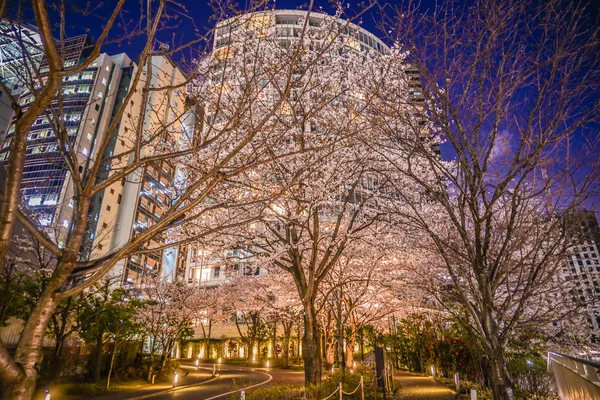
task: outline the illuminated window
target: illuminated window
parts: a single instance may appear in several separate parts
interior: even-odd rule
[[[29,199],[28,204],[30,206],[39,206],[41,203],[41,196],[33,196]]]

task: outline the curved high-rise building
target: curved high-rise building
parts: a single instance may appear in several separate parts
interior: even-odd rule
[[[277,44],[284,48],[288,47],[295,41],[299,41],[306,26],[306,32],[317,30],[312,28],[323,27],[324,41],[331,41],[334,36],[337,43],[337,49],[343,48],[353,52],[389,53],[390,49],[385,43],[372,33],[351,22],[324,13],[282,9],[256,12],[237,16],[219,22],[215,30],[212,51],[208,59],[207,65],[211,65],[209,76],[213,76],[212,86],[219,85],[221,62],[249,43],[253,45],[268,43],[269,49],[275,49]],[[208,286],[216,285],[224,281],[233,279],[237,276],[251,276],[260,274],[259,268],[252,266],[252,253],[243,249],[232,249],[216,254],[199,246],[191,245],[188,252],[186,277],[189,284]],[[211,111],[207,110],[208,125],[211,123]],[[251,40],[263,38],[266,40]],[[224,264],[230,265],[227,269]]]
[[[284,10],[261,11],[231,18],[218,23],[214,39],[213,51],[217,52],[231,43],[231,32],[238,29],[258,31],[261,35],[275,37],[284,42],[298,39],[301,35],[305,21],[308,16],[308,26],[317,27],[332,21],[337,21],[340,37],[348,47],[362,52],[371,49],[381,52],[389,52],[389,47],[372,33],[351,22],[333,17],[328,14],[298,10]]]

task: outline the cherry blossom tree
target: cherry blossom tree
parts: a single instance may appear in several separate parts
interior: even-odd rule
[[[230,284],[226,284],[213,287],[198,287],[191,298],[186,304],[188,310],[194,319],[194,324],[200,327],[204,341],[204,354],[206,359],[211,359],[211,335],[213,323],[216,322],[229,319],[231,314],[231,306],[232,290]]]
[[[396,44],[396,78],[380,90],[378,123],[388,140],[369,147],[389,159],[390,170],[409,179],[414,188],[413,194],[398,190],[407,199],[394,211],[408,233],[405,244],[414,250],[403,255],[406,262],[414,266],[414,282],[420,284],[479,341],[490,367],[493,393],[496,399],[514,399],[513,385],[506,358],[511,338],[522,340],[543,329],[555,330],[550,322],[568,319],[576,306],[562,290],[570,284],[557,280],[573,235],[561,216],[575,212],[582,206],[591,207],[598,188],[597,138],[593,132],[598,122],[598,74],[600,65],[597,29],[587,19],[581,4],[552,1],[533,6],[501,0],[461,4],[451,1],[422,16],[411,4],[400,7],[385,27]],[[447,162],[434,151],[440,142]],[[426,160],[425,174],[420,164],[413,163],[416,157]]]
[[[136,312],[136,318],[140,327],[150,340],[150,361],[148,377],[149,381],[154,371],[154,355],[160,352],[160,358],[158,373],[163,371],[177,344],[182,340],[192,335],[192,330],[194,315],[188,307],[193,304],[196,289],[180,282],[173,283],[159,277],[153,277],[145,288],[143,301],[141,309]]]
[[[308,71],[311,64],[321,61],[318,57],[299,59],[299,50],[285,53],[292,56],[284,62],[285,54],[269,51],[250,63],[248,58],[233,57],[233,46],[206,57],[203,51],[211,42],[212,32],[186,42],[174,42],[170,50],[164,46],[155,48],[158,31],[176,26],[176,16],[185,12],[180,3],[168,0],[147,3],[150,7],[135,22],[123,16],[123,0],[115,5],[89,55],[77,65],[67,65],[63,48],[68,36],[66,20],[73,17],[72,10],[58,5],[58,28],[55,33],[48,11],[49,1],[35,0],[31,6],[41,40],[36,45],[43,63],[30,54],[21,32],[20,19],[11,24],[7,35],[21,48],[20,83],[26,89],[21,97],[12,95],[10,99],[14,111],[15,127],[6,161],[8,178],[2,192],[0,215],[0,258],[4,258],[12,238],[17,219],[56,259],[52,275],[30,314],[14,356],[0,343],[0,380],[9,398],[30,399],[34,390],[37,373],[36,366],[42,355],[42,342],[51,316],[60,302],[85,290],[98,282],[119,263],[131,256],[142,257],[191,242],[222,229],[256,220],[261,205],[278,193],[257,190],[260,182],[253,187],[240,184],[236,177],[279,158],[309,150],[309,146],[285,147],[290,137],[284,128],[273,129],[277,120],[289,118],[289,94],[295,78],[293,71]],[[65,120],[65,80],[91,67],[100,54],[103,43],[131,37],[143,38],[144,45],[120,104],[116,105],[110,122],[102,128],[92,151],[85,154],[77,149]],[[56,158],[66,169],[72,194],[59,202],[72,205],[70,224],[56,226],[58,234],[51,234],[39,227],[35,218],[22,210],[21,192],[30,125],[42,114],[51,126],[50,138],[56,143]],[[106,190],[119,190],[122,184],[139,182],[145,174],[156,172],[163,165],[176,177],[166,184],[161,196],[163,207],[153,224],[137,225],[135,235],[113,246],[108,237],[113,227],[101,228],[98,237],[105,241],[103,249],[99,240],[91,243],[90,213],[95,202]],[[188,69],[194,73],[187,75],[171,63],[184,51],[194,48],[193,58],[200,61]],[[277,87],[283,95],[273,101],[258,101],[264,79]],[[214,16],[218,20],[237,13],[225,5]],[[171,65],[177,79],[167,79]],[[250,65],[274,67],[262,69],[249,69]],[[0,11],[7,13],[6,2],[1,2]],[[254,38],[271,45],[273,40]],[[188,94],[186,88],[190,83],[195,88]],[[2,87],[7,96],[12,92]]]

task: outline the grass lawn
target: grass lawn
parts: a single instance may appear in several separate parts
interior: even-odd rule
[[[110,388],[106,390],[106,382],[105,381],[97,383],[61,383],[50,386],[51,391],[50,393],[52,398],[64,400],[73,400],[85,397],[93,396],[128,390],[140,389],[150,384],[144,379],[121,381],[117,379],[111,381]],[[40,387],[38,390],[39,393],[43,393],[45,387]],[[43,396],[38,397],[43,399]]]

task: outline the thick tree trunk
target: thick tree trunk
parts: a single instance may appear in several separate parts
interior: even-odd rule
[[[277,359],[278,358],[277,351],[277,321],[275,320],[273,325],[272,336],[272,352],[273,358]]]
[[[489,357],[489,361],[491,370],[492,393],[495,400],[514,400],[514,395],[511,378],[508,371],[506,360],[504,357],[502,349],[500,347],[495,353],[497,354],[493,357]]]
[[[501,342],[498,338],[498,327],[490,306],[486,307],[487,304],[484,303],[484,311],[482,316],[484,335],[484,348],[488,356],[491,372],[492,393],[495,400],[513,400],[514,396],[512,380],[508,371],[506,359],[505,360],[503,346]]]
[[[304,316],[304,322],[305,326],[303,339],[302,354],[304,360],[305,384],[310,384],[315,385],[320,384],[322,372],[322,361],[319,336],[320,336],[320,331],[318,325],[316,311],[314,307],[314,302],[309,300],[303,303],[305,313]]]
[[[152,377],[154,370],[154,362],[153,358],[155,353],[156,345],[156,341],[154,337],[151,337],[150,340],[152,341],[150,354],[149,357],[149,363],[147,380],[148,382],[152,382]]]
[[[37,377],[37,367],[42,360],[43,355],[42,350],[43,341],[49,321],[59,302],[56,298],[55,293],[66,279],[71,270],[68,265],[59,263],[52,278],[41,295],[24,327],[23,332],[21,336],[13,359],[16,364],[20,366],[18,377],[11,382],[3,382],[6,389],[2,395],[7,399],[16,400],[27,400],[31,399],[35,390]]]
[[[335,360],[335,350],[336,342],[335,338],[333,334],[334,322],[335,322],[329,311],[327,317],[327,323],[324,327],[324,334],[323,343],[325,344],[324,353],[326,366],[328,367],[334,364]]]
[[[356,340],[355,335],[356,334],[352,334],[347,338],[346,347],[346,355],[345,359],[346,367],[349,368],[353,368],[354,366],[354,348]]]
[[[289,366],[289,360],[290,340],[292,327],[292,323],[290,321],[289,325],[283,324],[284,332],[282,355],[283,357],[283,368],[288,368]]]

